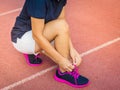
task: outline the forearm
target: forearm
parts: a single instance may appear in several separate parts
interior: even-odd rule
[[[32,30],[33,37],[34,39],[37,43],[50,57],[51,58],[52,56],[52,60],[57,63],[64,58],[65,57],[63,57],[55,50],[47,39],[43,36],[44,26],[44,19],[39,19],[32,17],[31,16]]]
[[[34,37],[35,40],[42,49],[46,52],[48,57],[52,59],[55,63],[59,63],[59,60],[60,62],[63,58],[64,57],[60,55],[50,43],[44,36],[40,35],[36,37]]]

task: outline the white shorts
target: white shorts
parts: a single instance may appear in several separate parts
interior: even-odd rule
[[[39,53],[35,53],[35,41],[32,36],[32,31],[29,31],[25,33],[20,39],[18,37],[17,39],[17,43],[12,42],[14,47],[20,52],[26,54],[35,54],[35,55]],[[51,44],[54,48],[54,41],[52,41]],[[44,50],[43,51],[44,53]]]
[[[25,33],[20,39],[18,37],[17,39],[17,43],[12,42],[14,47],[20,52],[26,54],[35,54],[35,41],[32,36],[32,31],[29,31]]]

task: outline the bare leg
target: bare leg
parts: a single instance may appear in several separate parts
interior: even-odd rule
[[[69,48],[70,45],[69,42],[70,37],[69,39],[69,35],[68,26],[67,24],[64,20],[60,19],[56,20],[50,22],[45,25],[45,28],[43,34],[48,41],[51,42],[53,40],[55,40],[55,47],[58,52],[64,57],[68,59],[69,59],[70,46]],[[39,45],[38,47],[36,43],[36,52],[40,51]],[[50,56],[48,54],[44,53],[45,54],[48,56]],[[65,72],[64,71],[64,70],[61,69],[61,71]],[[53,58],[51,57],[50,57],[51,59]]]
[[[69,43],[69,33],[66,29],[65,32],[59,33],[59,34],[55,39],[55,47],[58,52],[64,57],[68,59],[69,59],[70,46]],[[64,28],[67,29],[69,28]]]

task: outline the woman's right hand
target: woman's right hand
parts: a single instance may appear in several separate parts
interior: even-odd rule
[[[70,62],[71,61],[65,58],[61,60],[60,60],[58,64],[59,64],[60,71],[63,72],[67,72],[65,71],[70,72],[74,69],[74,65]]]

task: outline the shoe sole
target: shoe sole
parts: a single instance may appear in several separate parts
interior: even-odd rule
[[[24,56],[26,60],[26,63],[27,61],[28,65],[33,66],[38,66],[42,64],[42,62],[39,64],[31,64],[29,61],[28,55],[26,54],[24,54]]]
[[[64,83],[73,87],[78,88],[82,88],[87,86],[91,83],[89,81],[87,84],[81,85],[74,85],[67,81],[59,78],[55,75],[54,78],[56,81]]]

